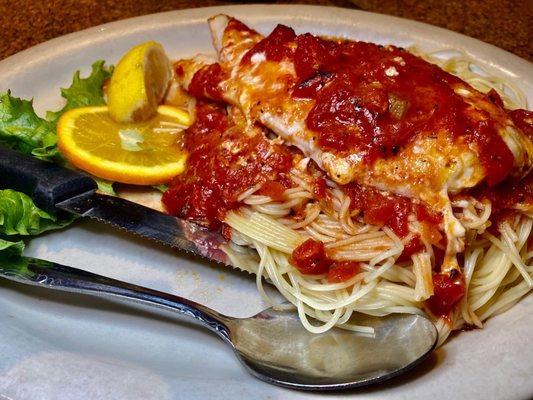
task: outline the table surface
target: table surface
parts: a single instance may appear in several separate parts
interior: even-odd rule
[[[315,4],[354,8],[412,19],[439,26],[465,34],[495,45],[533,62],[533,0],[418,0],[327,0],[303,1],[271,1],[267,3],[290,3]],[[187,8],[240,3],[254,3],[247,1],[189,0],[22,0],[16,1],[0,0],[0,59],[52,38],[100,24],[116,20],[152,13]]]

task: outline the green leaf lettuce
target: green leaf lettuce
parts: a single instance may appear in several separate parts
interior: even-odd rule
[[[15,149],[23,153],[32,155],[45,160],[52,160],[59,155],[57,148],[57,138],[55,130],[55,125],[51,122],[41,118],[34,112],[32,101],[24,100],[12,96],[9,91],[0,95],[0,145]]]
[[[0,235],[4,236],[19,235],[27,236],[28,235],[36,235],[49,230],[62,228],[72,222],[72,218],[70,216],[62,218],[58,218],[58,216],[44,211],[37,207],[29,196],[19,192],[9,189],[4,190],[0,190]]]
[[[5,256],[10,257],[17,256],[21,256],[25,246],[23,241],[10,241],[0,238],[0,257]]]
[[[92,63],[92,73],[86,78],[80,78],[80,71],[75,72],[70,88],[61,88],[61,96],[66,99],[66,104],[62,109],[56,112],[47,112],[47,119],[55,124],[63,113],[74,108],[93,106],[105,105],[104,94],[102,87],[105,81],[111,76],[113,68],[105,66],[103,59]]]
[[[59,229],[71,223],[73,219],[71,216],[60,217],[56,215],[46,212],[38,208],[33,202],[31,198],[24,194],[10,189],[0,190],[0,259],[5,261],[7,260],[11,264],[19,262],[23,251],[25,247],[24,243],[20,238],[21,236],[36,235],[49,230]],[[14,237],[13,240],[7,238]]]

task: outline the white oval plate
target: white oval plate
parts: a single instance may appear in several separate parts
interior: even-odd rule
[[[326,396],[292,391],[268,385],[249,376],[235,359],[229,347],[207,332],[165,316],[157,316],[105,301],[48,292],[0,281],[0,399],[28,400],[39,399],[204,399],[209,396],[219,399],[299,399]],[[36,108],[40,111],[61,107],[59,88],[68,86],[75,69],[87,73],[92,62],[98,59],[113,63],[134,44],[151,39],[162,42],[172,58],[191,56],[199,52],[213,52],[205,19],[218,13],[234,15],[262,32],[268,32],[278,23],[288,24],[297,30],[405,46],[415,44],[426,50],[449,48],[463,50],[491,71],[519,84],[533,103],[533,69],[530,63],[495,47],[455,33],[420,23],[381,15],[343,9],[306,6],[269,6],[258,5],[194,9],[140,17],[100,26],[49,41],[0,62],[0,91],[11,89],[14,95],[25,98],[34,97]],[[256,291],[254,280],[247,275],[186,258],[182,255],[92,222],[80,221],[67,230],[45,235],[33,241],[27,250],[29,254],[153,288],[185,296],[231,315],[240,316],[250,315],[264,307]],[[331,397],[353,396],[362,399],[472,399],[529,399],[533,394],[533,349],[531,335],[533,320],[533,298],[529,296],[509,311],[488,322],[484,330],[460,333],[413,373],[373,387],[347,393],[327,394]]]

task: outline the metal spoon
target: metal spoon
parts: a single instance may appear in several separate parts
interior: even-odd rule
[[[11,259],[0,259],[0,276],[21,283],[65,291],[107,297],[121,298],[175,311],[200,323],[215,333],[233,348],[236,356],[251,374],[269,383],[301,390],[334,390],[351,388],[379,382],[400,374],[426,358],[436,345],[437,333],[435,326],[427,319],[421,316],[400,314],[380,317],[361,316],[357,323],[375,328],[375,335],[364,335],[336,328],[322,334],[313,334],[304,329],[297,315],[289,312],[279,312],[270,308],[250,318],[234,318],[223,315],[202,305],[180,297],[115,280],[77,269],[29,257],[16,257]]]

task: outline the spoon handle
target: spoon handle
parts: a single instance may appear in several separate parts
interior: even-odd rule
[[[0,258],[0,276],[10,280],[29,285],[44,287],[56,290],[113,298],[119,298],[160,308],[169,309],[192,319],[216,333],[223,339],[229,342],[229,330],[226,324],[232,319],[202,305],[181,297],[105,277],[89,272],[47,261],[23,256],[8,259]]]

